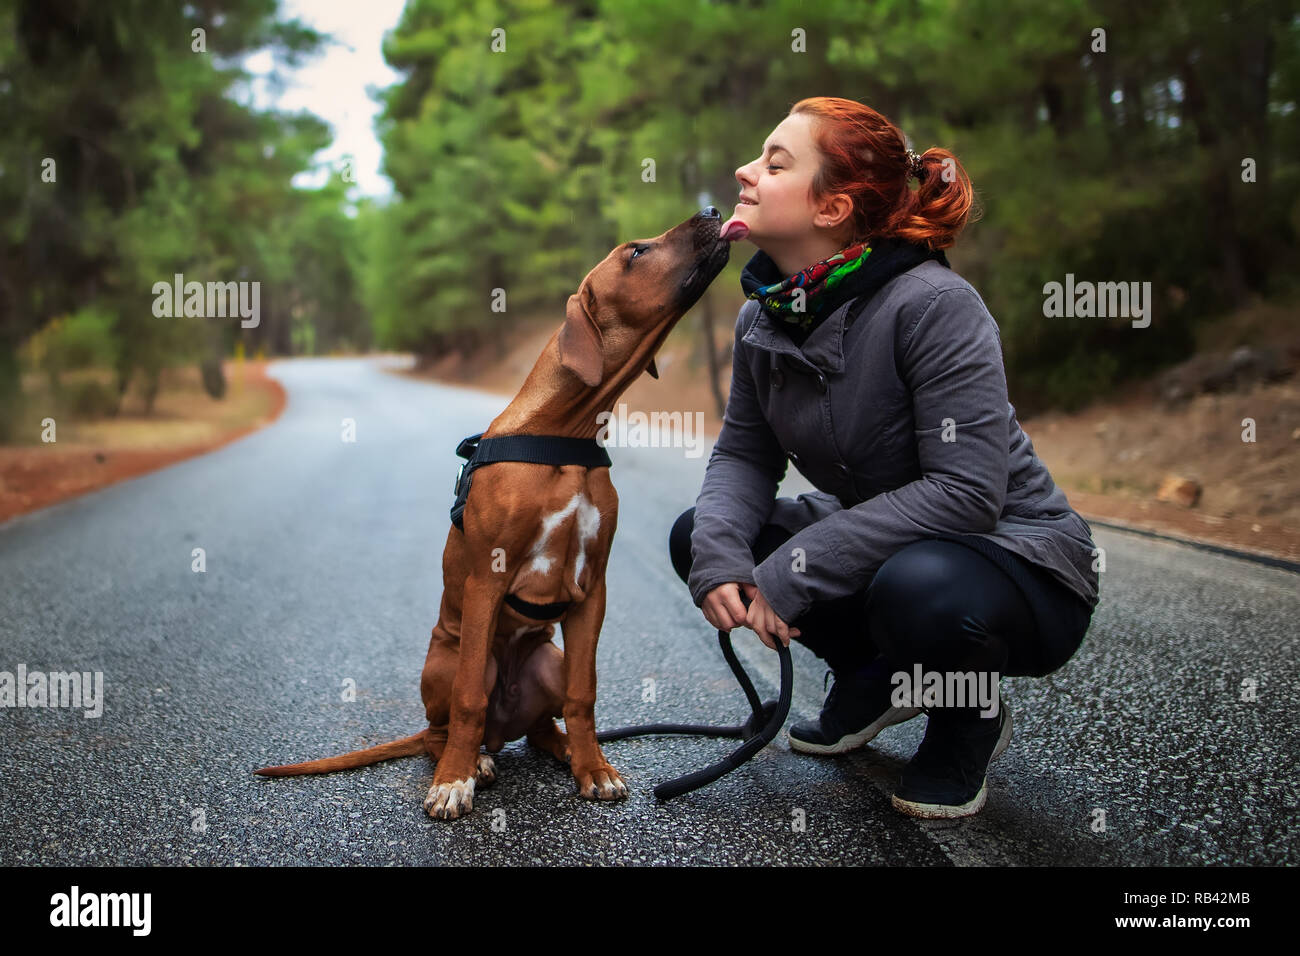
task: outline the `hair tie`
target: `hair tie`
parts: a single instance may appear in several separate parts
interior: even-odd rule
[[[915,176],[918,180],[922,180],[924,171],[924,167],[921,156],[910,148],[906,150],[909,174]]]

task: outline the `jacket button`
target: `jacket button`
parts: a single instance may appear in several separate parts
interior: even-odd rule
[[[850,471],[847,465],[843,463],[839,463],[837,466],[837,471],[841,477],[848,478]]]
[[[818,374],[818,389],[824,394],[827,390],[827,382],[826,377],[822,374]]]
[[[800,459],[797,453],[790,452],[788,456],[792,463],[799,467],[800,464]]]
[[[773,388],[780,389],[784,383],[784,377],[782,369],[778,367],[772,370],[771,375],[771,383]]]

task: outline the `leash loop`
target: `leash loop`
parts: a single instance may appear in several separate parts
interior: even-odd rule
[[[713,726],[669,723],[641,725],[596,733],[598,743],[644,735],[679,734],[743,739],[741,746],[721,760],[705,768],[659,784],[653,790],[657,799],[664,802],[707,785],[740,766],[774,739],[788,716],[792,700],[793,667],[789,648],[777,638],[776,647],[780,662],[780,686],[778,699],[762,702],[733,649],[729,630],[718,629],[718,638],[723,655],[738,680],[751,708],[751,714],[744,724],[737,726]],[[742,599],[747,606],[751,603],[742,591]]]

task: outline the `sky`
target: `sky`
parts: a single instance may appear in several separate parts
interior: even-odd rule
[[[364,195],[383,199],[392,194],[391,182],[379,172],[383,152],[372,125],[381,108],[367,90],[384,88],[401,78],[385,62],[380,48],[384,33],[397,25],[405,0],[281,0],[281,18],[297,18],[311,27],[333,37],[322,52],[304,61],[298,69],[278,67],[283,87],[269,81],[275,63],[269,51],[247,56],[242,65],[255,76],[250,90],[252,106],[290,111],[309,110],[331,125],[335,142],[316,156],[316,163],[329,163],[335,173],[341,168],[345,154],[354,158],[355,186],[348,192],[351,199]],[[301,174],[293,182],[304,187],[319,186],[331,170],[323,167],[315,174]]]

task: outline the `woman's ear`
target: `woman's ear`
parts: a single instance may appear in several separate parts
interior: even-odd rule
[[[591,313],[592,298],[589,287],[585,281],[577,292],[569,297],[566,308],[566,318],[558,338],[558,348],[562,365],[576,373],[588,387],[597,387],[603,379],[603,340],[599,329]]]

